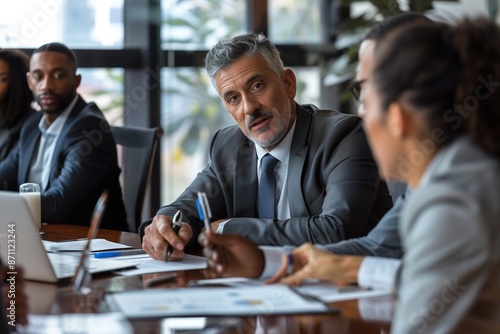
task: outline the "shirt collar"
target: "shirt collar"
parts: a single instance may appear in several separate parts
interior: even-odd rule
[[[258,158],[259,162],[265,154],[270,153],[276,158],[282,162],[287,162],[289,157],[291,145],[296,124],[296,118],[293,124],[287,134],[282,140],[271,152],[267,152],[265,149],[258,145],[255,145],[256,151]]]
[[[78,98],[78,93],[68,106],[64,110],[54,121],[49,127],[45,121],[45,117],[42,117],[38,125],[38,127],[42,133],[44,133],[56,136],[60,134],[65,123]]]

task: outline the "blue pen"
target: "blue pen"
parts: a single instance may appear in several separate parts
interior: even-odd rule
[[[129,250],[115,251],[110,251],[98,252],[93,254],[94,258],[105,258],[123,256],[134,255],[145,254],[145,251],[141,249],[133,249]]]
[[[198,210],[199,218],[204,221],[205,227],[207,231],[211,230],[211,228],[210,221],[212,217],[212,213],[209,205],[206,193],[202,192],[197,192],[198,197],[196,201],[196,205]]]

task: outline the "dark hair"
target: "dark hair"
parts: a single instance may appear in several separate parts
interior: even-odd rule
[[[78,67],[78,61],[75,53],[71,50],[65,45],[60,43],[54,42],[50,43],[48,43],[43,45],[38,48],[33,52],[32,56],[37,53],[44,52],[56,52],[64,54],[68,57],[73,64],[75,73]]]
[[[10,128],[28,116],[32,112],[30,105],[33,99],[32,93],[28,85],[26,76],[29,66],[29,58],[27,54],[19,50],[5,49],[0,49],[0,59],[7,63],[9,67],[9,86],[5,103],[0,106],[0,128]]]
[[[409,23],[420,22],[427,22],[429,23],[433,21],[423,14],[412,12],[407,12],[392,16],[380,22],[377,22],[366,34],[362,40],[374,40],[376,41],[383,37],[388,33],[392,31],[397,28]]]
[[[453,27],[444,24],[432,23],[407,25],[391,33],[376,45],[373,78],[377,92],[381,98],[382,109],[387,109],[391,103],[401,97],[410,104],[416,107],[423,116],[431,132],[437,129],[444,131],[448,142],[460,135],[466,133],[478,144],[491,154],[500,157],[500,113],[500,89],[498,89],[500,78],[500,28],[493,22],[486,18],[464,19],[457,25]]]
[[[205,68],[213,84],[218,71],[230,65],[239,59],[244,56],[251,56],[258,55],[262,56],[270,68],[279,76],[284,72],[284,66],[279,53],[276,48],[264,35],[260,34],[249,33],[233,37],[233,38],[220,41],[210,49],[205,58]]]

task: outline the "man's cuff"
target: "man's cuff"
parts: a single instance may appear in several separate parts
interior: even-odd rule
[[[265,262],[263,271],[260,277],[262,279],[266,279],[271,277],[275,275],[280,268],[282,263],[282,258],[285,253],[285,247],[269,246],[259,246],[263,253]]]
[[[224,233],[223,232],[224,227],[226,223],[227,223],[232,219],[229,219],[219,224],[216,231],[215,232],[215,233],[220,234]]]

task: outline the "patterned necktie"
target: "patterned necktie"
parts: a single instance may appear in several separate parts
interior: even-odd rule
[[[260,218],[275,218],[276,181],[276,178],[274,172],[274,168],[279,161],[273,156],[269,154],[265,154],[261,161],[261,174],[259,187],[258,204],[258,213]]]

